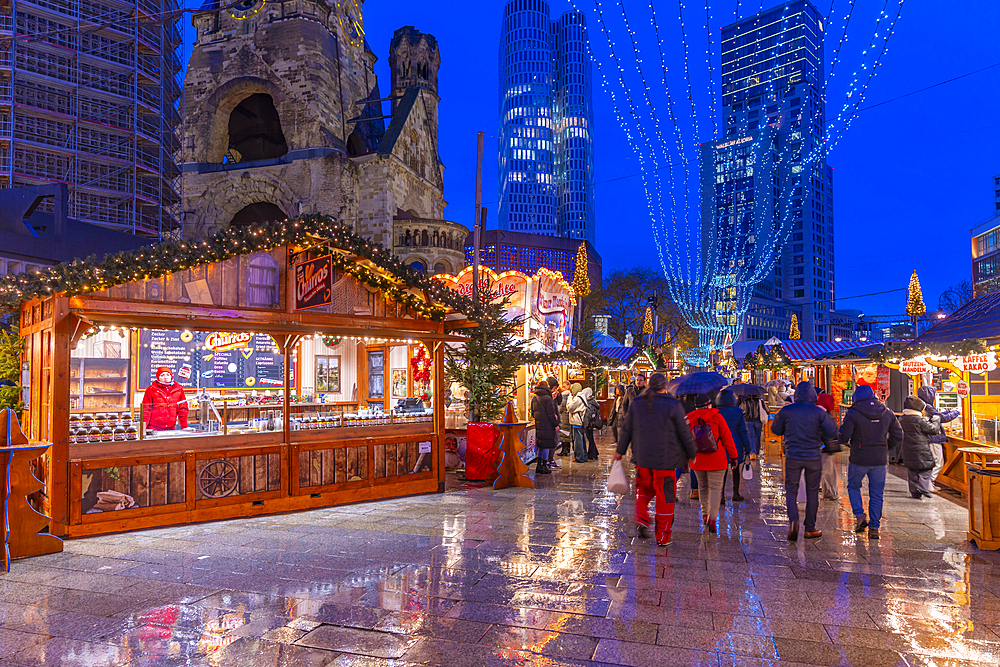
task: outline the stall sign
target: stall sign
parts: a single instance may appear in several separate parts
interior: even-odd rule
[[[923,358],[917,358],[900,362],[899,369],[901,373],[909,375],[917,375],[928,372],[932,370],[929,364]]]
[[[249,333],[210,333],[206,339],[204,345],[207,350],[218,352],[223,352],[243,348],[247,348],[253,340],[253,335]]]
[[[306,261],[295,266],[295,276],[296,310],[308,309],[332,304],[333,279],[332,255],[327,255],[322,257]]]
[[[890,369],[880,364],[877,369],[877,380],[876,393],[878,396],[880,401],[885,402],[890,393]]]
[[[968,383],[963,380],[959,380],[956,385],[956,393],[963,399],[967,398],[970,394],[970,388]]]
[[[986,353],[960,357],[956,364],[959,369],[964,372],[977,374],[981,375],[988,371],[992,371],[997,369],[997,358],[995,352],[986,352]]]

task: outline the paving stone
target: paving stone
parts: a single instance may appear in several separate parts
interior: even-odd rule
[[[321,625],[308,633],[296,642],[297,645],[382,658],[401,658],[417,640],[403,635],[329,625]]]

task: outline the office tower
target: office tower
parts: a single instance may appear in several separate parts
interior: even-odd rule
[[[1000,213],[1000,174],[998,174],[993,177],[994,206],[994,213]]]
[[[500,83],[499,180],[500,201],[499,229],[594,241],[593,150],[591,101],[591,73],[585,17],[581,12],[566,12],[553,22],[550,18],[549,5],[543,0],[509,0],[504,10],[499,57]]]
[[[776,243],[774,236],[784,219],[787,237],[775,253],[774,267],[755,285],[739,340],[788,338],[791,315],[796,313],[803,340],[831,340],[830,322],[834,293],[834,248],[832,172],[821,151],[825,132],[823,43],[825,20],[808,0],[793,0],[722,28],[722,139],[702,144],[701,171],[703,229],[718,279],[735,272],[750,276],[759,265],[767,264],[767,245]]]
[[[68,217],[144,235],[164,236],[177,226],[172,210],[179,200],[171,181],[180,174],[173,157],[180,146],[175,130],[180,121],[176,105],[180,94],[178,49],[182,40],[176,24],[179,17],[177,0],[108,1],[99,3],[53,0],[42,3],[22,2],[0,3],[0,188],[65,182],[69,186]]]

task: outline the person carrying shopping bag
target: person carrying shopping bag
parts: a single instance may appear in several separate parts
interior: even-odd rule
[[[697,476],[703,523],[709,533],[717,533],[717,517],[726,471],[738,458],[738,453],[731,433],[726,421],[718,409],[712,407],[712,398],[706,394],[699,394],[695,399],[695,410],[687,414],[687,420],[696,445],[697,455],[691,468]]]
[[[820,485],[820,493],[824,499],[834,501],[839,500],[839,468],[841,446],[837,437],[824,438],[822,452],[822,469]],[[820,393],[817,398],[816,404],[828,412],[836,423],[837,417],[836,413],[837,409],[833,395],[826,393]]]
[[[632,400],[621,426],[614,460],[619,462],[631,446],[636,469],[636,489],[635,518],[638,535],[644,538],[648,536],[649,522],[648,505],[652,497],[656,497],[654,532],[657,546],[668,546],[672,539],[673,510],[676,499],[676,470],[685,468],[696,458],[696,448],[681,403],[666,394],[666,377],[661,373],[654,373],[650,378],[648,386]]]

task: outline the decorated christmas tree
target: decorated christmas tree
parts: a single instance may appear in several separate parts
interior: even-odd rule
[[[911,276],[908,289],[908,298],[906,308],[906,314],[913,318],[926,313],[926,307],[923,300],[921,288],[916,270],[914,270]]]
[[[582,299],[590,294],[591,290],[588,273],[588,255],[585,242],[581,242],[577,252],[576,265],[572,286],[578,298]]]
[[[801,335],[798,324],[797,316],[794,312],[791,317],[791,323],[789,337],[790,340],[799,340],[801,337]]]
[[[651,306],[646,308],[643,326],[643,335],[650,335],[654,333],[653,326],[653,319],[652,310]]]

